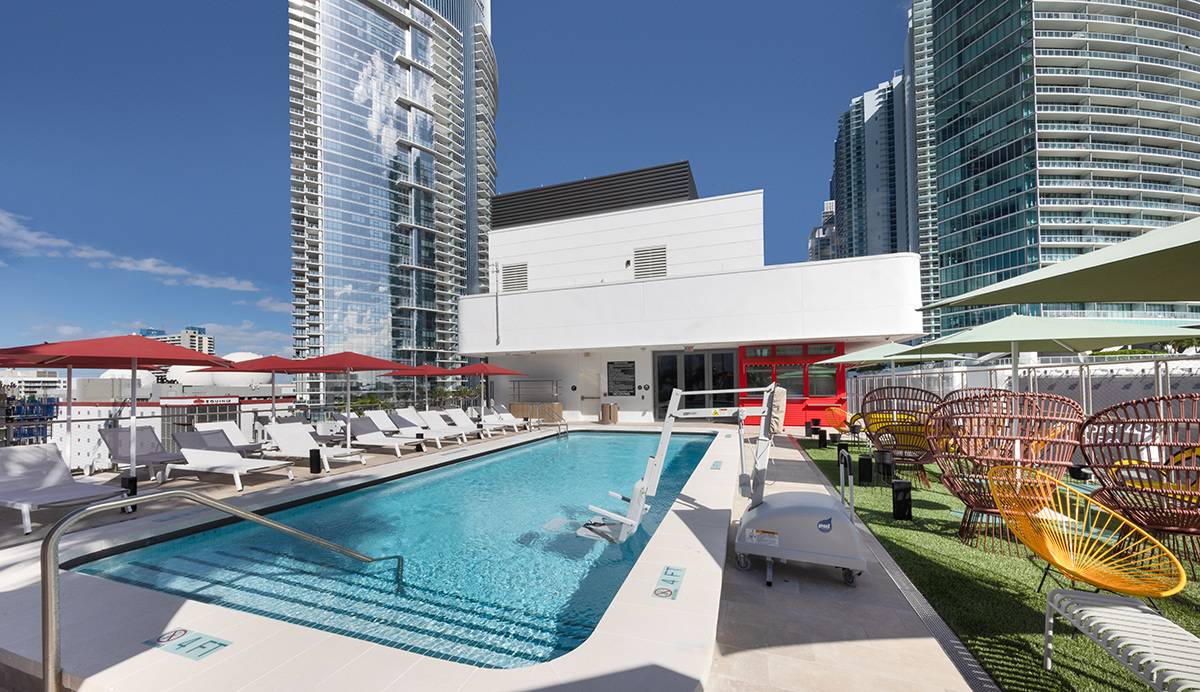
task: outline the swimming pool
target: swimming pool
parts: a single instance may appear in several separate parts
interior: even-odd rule
[[[709,446],[711,436],[677,435],[672,440],[658,493],[637,535],[618,546],[576,537],[572,529],[590,516],[588,503],[624,514],[625,504],[606,495],[609,490],[628,494],[659,441],[654,434],[572,433],[564,438],[553,438],[272,514],[272,518],[370,555],[405,555],[405,592],[396,595],[390,562],[365,567],[254,525],[236,525],[117,555],[77,567],[77,571],[351,636],[410,651],[482,667],[515,668],[550,660],[576,648],[591,633],[644,547]]]

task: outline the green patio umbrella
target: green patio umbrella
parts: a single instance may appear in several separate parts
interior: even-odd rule
[[[895,384],[895,363],[900,362],[915,362],[939,360],[967,360],[966,357],[955,354],[931,354],[911,353],[909,346],[899,343],[886,343],[880,345],[820,361],[821,365],[834,364],[860,365],[888,363],[892,384]]]
[[[921,310],[972,305],[1084,302],[1162,302],[1200,300],[1200,274],[1194,270],[1200,265],[1200,217],[1176,225],[1154,230],[1132,239],[1088,253],[1068,261],[1048,266],[975,291],[929,304]]]
[[[915,355],[982,353],[1009,351],[1012,355],[1012,388],[1017,391],[1017,360],[1020,352],[1066,351],[1076,353],[1120,345],[1196,338],[1200,331],[1186,328],[1144,325],[1105,321],[1011,315],[1002,319],[915,346],[903,353]]]

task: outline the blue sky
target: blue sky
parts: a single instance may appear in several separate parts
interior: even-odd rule
[[[208,0],[189,3],[136,0],[105,2],[7,2],[0,11],[0,95],[0,282],[5,294],[0,346],[135,332],[140,327],[204,326],[217,337],[218,354],[241,350],[290,356],[290,268],[286,5],[280,0]],[[907,2],[771,0],[750,5],[702,0],[578,2],[569,0],[500,0],[493,7],[493,38],[500,71],[498,190],[505,192],[689,159],[702,197],[763,188],[767,263],[801,262],[827,192],[837,117],[854,97],[886,80],[902,65]]]

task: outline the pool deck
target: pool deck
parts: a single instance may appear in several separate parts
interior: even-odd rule
[[[760,691],[775,690],[967,690],[971,688],[875,556],[884,552],[861,526],[870,566],[855,588],[845,587],[834,569],[777,564],[774,587],[766,587],[761,559],[747,573],[736,570],[729,546],[735,521],[747,503],[736,491],[738,449],[733,425],[682,425],[678,428],[716,430],[716,439],[591,636],[578,649],[546,663],[515,670],[481,669],[76,573],[61,574],[63,677],[68,689],[137,692],[141,690],[655,690]],[[40,688],[40,629],[38,549],[49,525],[65,512],[35,512],[35,533],[22,537],[17,511],[1,511],[0,540],[0,692]],[[371,455],[368,465],[335,464],[333,473],[311,476],[300,467],[292,484],[278,473],[246,478],[246,492],[236,494],[227,476],[183,477],[164,486],[197,490],[248,509],[268,507],[458,460],[554,433],[543,431],[504,436],[402,457]],[[213,511],[168,500],[140,507],[133,515],[96,515],[62,541],[63,559],[167,530],[182,529],[214,519]],[[787,489],[828,488],[823,478],[784,435],[776,438],[769,494]],[[231,646],[197,662],[142,643],[176,628],[187,628],[233,642]],[[683,567],[685,576],[674,601],[654,596],[665,566]],[[657,431],[651,426],[574,426],[578,429]]]

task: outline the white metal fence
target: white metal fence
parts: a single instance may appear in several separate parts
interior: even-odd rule
[[[1019,363],[1017,384],[1019,390],[1056,394],[1075,400],[1090,415],[1111,405],[1152,396],[1200,392],[1200,356],[1176,356],[1153,358],[1138,356],[1126,358],[1091,356],[1081,360],[1074,358],[1044,358],[1036,363]],[[921,365],[851,375],[847,385],[849,411],[856,412],[863,396],[875,388],[892,384],[921,388],[943,396],[954,390],[972,387],[1012,388],[1011,360],[1006,358],[985,363],[942,365]]]

